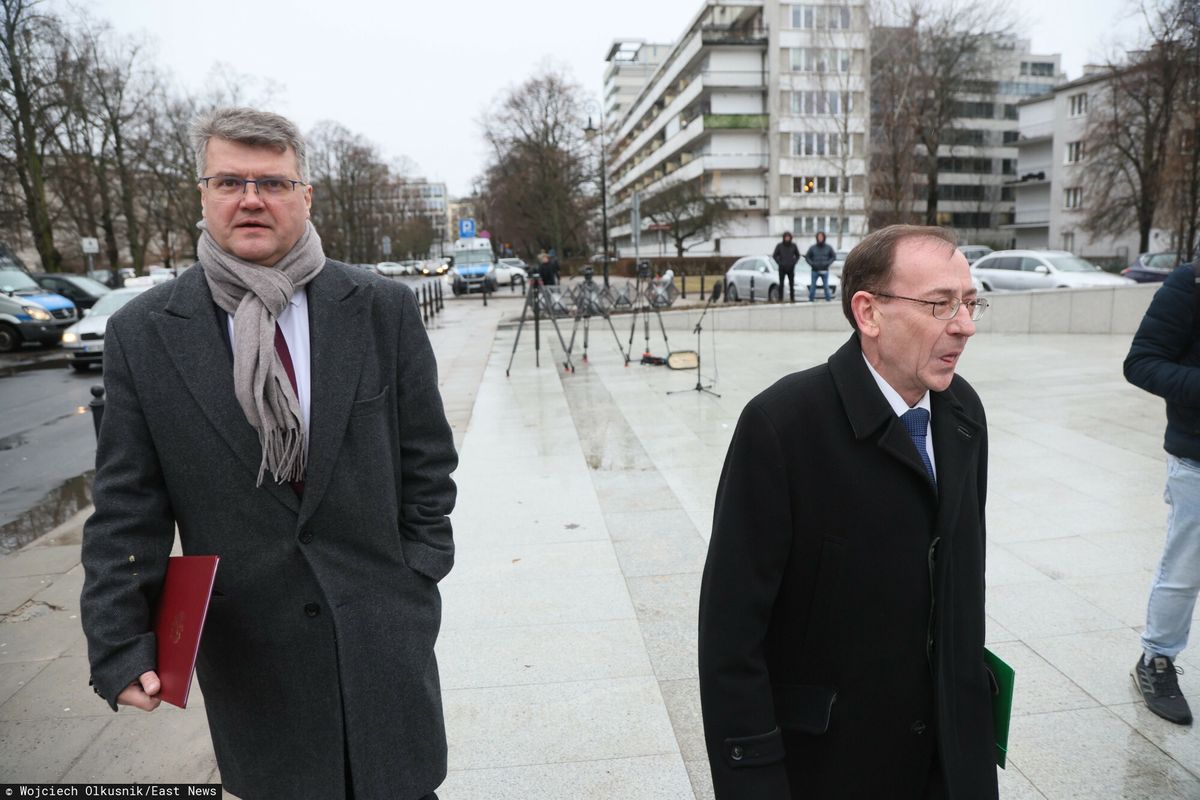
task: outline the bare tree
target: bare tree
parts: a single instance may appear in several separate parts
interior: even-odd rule
[[[51,211],[48,199],[45,165],[54,130],[64,111],[56,73],[61,26],[57,18],[36,12],[35,0],[0,0],[0,153],[0,158],[16,177],[22,190],[26,221],[44,270],[57,270],[62,257],[55,246]]]
[[[709,240],[727,224],[733,213],[731,206],[725,197],[706,193],[699,179],[685,182],[676,182],[656,193],[641,203],[641,213],[656,224],[670,226],[666,231],[674,246],[678,257],[683,257],[685,251],[699,242]]]
[[[1161,0],[1142,4],[1142,13],[1147,25],[1145,48],[1131,55],[1127,64],[1109,63],[1109,75],[1088,111],[1088,128],[1082,144],[1082,157],[1093,185],[1103,189],[1089,193],[1083,228],[1095,235],[1119,236],[1136,224],[1139,234],[1139,251],[1148,250],[1151,231],[1164,197],[1165,166],[1171,159],[1170,147],[1175,126],[1180,95],[1185,86],[1188,67],[1187,41],[1195,41],[1195,0]]]

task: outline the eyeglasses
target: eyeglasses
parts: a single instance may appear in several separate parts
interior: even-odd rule
[[[281,199],[290,195],[297,185],[304,185],[303,181],[271,176],[254,180],[250,180],[228,175],[217,175],[198,178],[206,188],[220,200],[231,200],[245,194],[248,184],[254,184],[257,194],[262,197]]]
[[[900,296],[878,292],[872,292],[876,296],[894,299],[900,299],[928,305],[932,307],[933,316],[937,319],[947,321],[954,319],[960,307],[964,305],[967,307],[971,320],[978,321],[989,305],[988,299],[978,298],[965,301],[958,299],[949,299],[933,301]]]

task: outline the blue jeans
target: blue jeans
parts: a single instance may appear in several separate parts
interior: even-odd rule
[[[1151,591],[1147,611],[1147,624],[1141,639],[1146,656],[1162,655],[1174,659],[1186,646],[1193,613],[1200,587],[1200,462],[1168,455],[1168,476],[1164,497],[1169,505],[1167,538],[1162,557]]]
[[[818,280],[822,281],[824,292],[824,298],[827,302],[831,300],[831,294],[828,281],[829,277],[828,269],[819,271],[815,269],[811,271],[811,277],[808,298],[810,302],[814,301]]]

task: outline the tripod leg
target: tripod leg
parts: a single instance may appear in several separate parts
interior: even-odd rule
[[[510,356],[510,360],[506,369],[506,377],[509,377],[511,369],[519,343],[520,335],[526,320],[526,316],[530,306],[530,299],[528,294],[524,303],[520,320],[514,340],[512,352]]]
[[[590,316],[585,316],[584,319],[583,358],[584,363],[588,363],[588,350],[589,340],[590,320]]]
[[[628,353],[622,348],[619,335],[617,332],[609,314],[602,312],[602,316],[608,324],[613,334],[619,350],[624,358],[625,364],[627,367],[630,360]]]
[[[558,338],[566,356],[566,360],[564,364],[564,368],[571,372],[575,371],[566,343],[558,324],[557,319],[553,314],[552,307],[548,303],[548,307],[551,311],[549,318],[557,334]]]
[[[669,354],[671,351],[667,334],[660,310],[656,308],[655,311],[663,337],[667,353]]]

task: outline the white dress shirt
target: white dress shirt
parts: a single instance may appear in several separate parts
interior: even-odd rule
[[[280,314],[277,321],[286,342],[293,364],[304,431],[309,432],[311,392],[311,376],[309,323],[306,292],[304,287],[297,287],[287,308]],[[233,315],[226,315],[231,345],[234,341]]]
[[[874,368],[863,353],[864,361],[885,398],[898,417],[911,409],[900,395]],[[934,453],[932,433],[932,413],[929,390],[927,390],[920,399],[912,408],[922,408],[928,411],[930,415],[925,438],[925,448],[935,475],[937,474]]]

